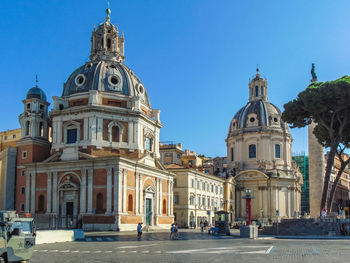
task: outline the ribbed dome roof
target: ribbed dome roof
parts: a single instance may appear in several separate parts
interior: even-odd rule
[[[46,95],[43,90],[36,86],[28,90],[27,94],[26,95],[26,99],[36,98],[46,102],[47,100]]]
[[[120,62],[99,60],[98,62],[89,62],[75,70],[69,77],[67,81],[64,85],[63,96],[68,96],[74,94],[86,92],[93,90],[115,94],[119,94],[133,97],[139,95],[146,105],[150,106],[149,99],[147,93],[138,77],[126,66]]]

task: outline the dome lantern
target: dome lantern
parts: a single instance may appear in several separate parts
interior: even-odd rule
[[[249,83],[249,100],[250,102],[253,101],[261,100],[266,101],[268,100],[267,95],[267,80],[263,78],[262,79],[259,72],[259,68],[257,67],[255,76]]]

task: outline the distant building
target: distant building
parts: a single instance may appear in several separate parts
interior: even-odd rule
[[[213,160],[213,174],[221,177],[225,177],[226,176],[227,168],[227,157],[215,157]]]
[[[203,166],[203,158],[197,155],[195,151],[191,151],[187,149],[186,149],[183,155],[182,156],[182,160],[183,166],[191,168],[199,168]]]
[[[15,184],[16,166],[17,148],[13,147],[7,147],[2,151],[0,153],[0,210],[15,210]],[[24,187],[21,191],[25,191]]]
[[[294,163],[298,166],[300,171],[303,176],[303,183],[301,189],[302,189],[301,194],[301,212],[304,213],[310,213],[310,202],[309,197],[310,199],[309,192],[309,160],[308,156],[303,155],[299,155],[297,156],[293,156],[292,159]]]
[[[0,132],[0,152],[4,150],[9,147],[16,147],[16,142],[20,140],[21,138],[21,128],[16,129],[10,130]]]
[[[175,144],[168,144],[160,143],[159,149],[160,153],[160,158],[161,162],[165,165],[173,164],[182,165],[182,156],[184,152],[182,150],[182,145],[181,143]]]
[[[181,166],[174,164],[166,166],[167,170],[175,174],[174,181],[174,220],[178,223],[180,227],[190,227],[199,226],[200,222],[205,222],[206,221],[213,225],[214,222],[214,211],[224,210],[230,213],[230,222],[234,216],[234,182],[232,177],[225,180],[219,177],[190,168]]]

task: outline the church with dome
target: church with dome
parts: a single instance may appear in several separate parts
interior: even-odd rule
[[[117,26],[112,24],[110,18],[111,10],[107,8],[105,21],[92,31],[90,60],[76,69],[68,78],[63,87],[62,95],[53,97],[52,110],[48,111],[49,103],[43,90],[36,86],[28,91],[23,103],[23,112],[19,117],[22,135],[17,147],[16,211],[35,214],[38,221],[49,223],[53,220],[59,220],[55,224],[64,227],[72,227],[81,226],[85,229],[103,230],[135,230],[138,223],[157,228],[169,228],[173,220],[173,174],[167,171],[159,161],[159,135],[162,124],[160,120],[160,110],[152,108],[146,89],[134,72],[124,64],[124,36],[119,33]]]
[[[235,204],[236,218],[246,218],[246,202],[245,198],[247,189],[249,189],[253,198],[251,202],[251,211],[253,220],[265,220],[278,217],[291,218],[300,214],[302,176],[298,170],[292,162],[292,138],[287,125],[281,118],[281,111],[274,105],[268,101],[267,92],[267,80],[261,77],[258,68],[256,74],[248,85],[249,97],[248,103],[235,114],[230,124],[226,141],[227,147],[227,157],[228,169],[234,178],[236,186],[235,197]]]

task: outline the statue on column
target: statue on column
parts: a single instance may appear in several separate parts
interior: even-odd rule
[[[311,72],[312,78],[311,82],[317,82],[317,76],[315,72],[315,63],[312,63],[312,67]]]

